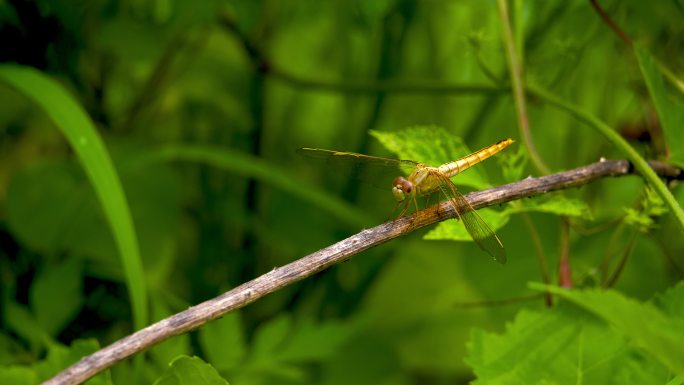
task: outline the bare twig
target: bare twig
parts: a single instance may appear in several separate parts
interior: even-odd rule
[[[422,227],[455,217],[456,213],[447,201],[422,211],[360,232],[348,238],[284,266],[276,268],[213,299],[204,302],[164,319],[118,341],[82,359],[44,383],[52,385],[81,383],[119,362],[171,337],[188,332],[230,312],[245,306],[288,285],[308,277],[333,265],[346,260],[363,251]],[[474,208],[481,208],[546,193],[551,191],[576,187],[604,177],[632,174],[635,170],[627,160],[602,161],[572,170],[537,178],[530,177],[518,182],[468,194],[466,198]],[[682,179],[681,170],[659,162],[651,162],[651,167],[660,175],[672,179]]]

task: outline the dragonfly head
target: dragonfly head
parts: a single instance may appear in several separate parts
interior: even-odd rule
[[[405,200],[407,194],[410,195],[413,193],[413,184],[408,180],[401,176],[394,179],[393,184],[392,192],[397,202],[401,202]]]

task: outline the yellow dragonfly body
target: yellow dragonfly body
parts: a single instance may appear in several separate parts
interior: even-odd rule
[[[407,177],[401,176],[396,177],[392,183],[392,192],[398,206],[404,204],[399,216],[404,214],[412,202],[417,206],[416,198],[438,192],[443,193],[454,208],[469,234],[480,247],[501,263],[506,263],[505,250],[499,238],[490,227],[473,208],[458,190],[450,178],[464,171],[482,161],[494,155],[514,142],[510,139],[505,139],[457,160],[435,167],[427,165],[411,160],[400,160],[370,156],[348,152],[342,152],[320,149],[304,148],[297,150],[301,154],[309,157],[324,158],[332,162],[340,161],[354,164],[396,168],[410,170]]]

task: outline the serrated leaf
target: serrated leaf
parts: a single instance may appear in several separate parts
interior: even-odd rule
[[[607,322],[637,346],[647,352],[676,374],[684,376],[684,322],[684,318],[668,316],[655,306],[649,303],[641,303],[626,297],[615,291],[588,290],[584,291],[572,291],[559,288],[534,284],[530,284],[531,287],[541,290],[547,290],[570,301],[594,314]],[[683,285],[678,291],[684,289]]]
[[[465,241],[473,241],[473,240],[460,220],[449,220],[440,222],[436,228],[427,233],[423,238],[427,240],[442,240]],[[509,216],[501,212],[490,209],[481,209],[476,211],[488,225],[495,231],[503,227],[509,221]]]
[[[507,215],[524,212],[538,212],[566,216],[576,217],[588,219],[592,218],[591,212],[586,202],[576,199],[567,198],[561,195],[554,195],[547,198],[538,198],[521,200],[516,202],[504,211]]]
[[[642,74],[645,80],[658,115],[670,152],[670,160],[684,167],[684,130],[681,129],[684,124],[684,105],[667,92],[663,79],[659,71],[653,58],[650,53],[638,45],[634,45],[634,51],[637,57]]]
[[[83,287],[82,266],[81,262],[74,258],[70,258],[61,263],[44,269],[38,276],[30,288],[30,303],[37,320],[43,329],[53,336],[63,329],[77,314],[83,303]]]
[[[199,338],[200,344],[209,361],[219,370],[229,370],[239,363],[245,355],[246,345],[243,327],[239,312],[233,312],[202,327],[199,331]]]
[[[503,334],[488,333],[475,328],[468,344],[469,355],[466,361],[474,369],[477,379],[473,384],[573,384],[577,383],[615,385],[624,383],[661,384],[668,375],[667,369],[632,348],[626,339],[603,322],[577,307],[562,304],[554,308],[544,311],[521,311]],[[639,378],[639,382],[634,382],[633,378]]]
[[[216,369],[197,357],[180,356],[170,363],[169,367],[154,383],[154,385],[227,385],[228,383],[225,379],[220,376]]]
[[[433,166],[437,166],[455,160],[472,153],[463,142],[462,139],[449,134],[444,128],[436,126],[416,126],[393,132],[373,131],[369,133],[381,142],[387,149],[402,159],[412,160]],[[473,167],[458,175],[455,182],[459,185],[472,187],[476,189],[483,189],[490,186],[483,172],[478,167]]]

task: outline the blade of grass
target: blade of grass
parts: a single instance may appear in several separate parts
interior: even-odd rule
[[[665,202],[675,216],[681,228],[684,229],[684,211],[674,197],[665,184],[657,175],[640,154],[623,138],[607,124],[595,116],[578,106],[566,101],[551,93],[539,87],[528,84],[526,88],[529,93],[550,104],[568,112],[580,121],[595,129],[620,150],[634,166],[639,173],[656,191]]]
[[[207,145],[196,145],[174,144],[150,151],[146,156],[146,161],[178,161],[199,162],[255,179],[280,189],[315,205],[351,225],[357,227],[364,227],[372,223],[371,219],[360,210],[331,195],[298,181],[291,173],[266,161],[241,152],[235,151],[227,148]]]
[[[0,65],[0,80],[15,89],[42,108],[55,125],[64,135],[74,150],[91,183],[104,210],[105,218],[112,230],[121,257],[133,312],[134,329],[142,329],[147,323],[147,296],[141,259],[137,239],[128,205],[118,176],[103,142],[90,118],[82,107],[59,83],[32,68],[14,65]]]

